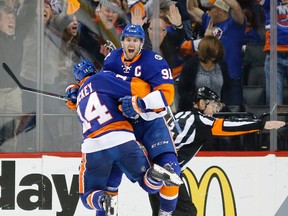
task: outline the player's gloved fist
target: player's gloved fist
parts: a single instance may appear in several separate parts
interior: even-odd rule
[[[145,104],[143,100],[140,97],[136,96],[127,96],[120,98],[118,101],[122,103],[122,107],[120,108],[125,116],[129,118],[136,118],[139,116],[138,114],[145,112]]]
[[[68,109],[74,110],[76,109],[77,97],[78,92],[79,88],[79,85],[77,84],[71,84],[67,86],[65,92],[65,97],[69,100],[66,103],[66,105],[70,108]]]
[[[77,96],[79,88],[79,85],[77,84],[71,84],[67,86],[65,91],[65,95],[69,101],[70,101],[76,104],[77,102]]]

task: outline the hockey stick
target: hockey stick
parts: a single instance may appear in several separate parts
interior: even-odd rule
[[[50,97],[61,100],[66,101],[68,101],[68,97],[67,99],[65,96],[49,92],[41,90],[28,87],[25,86],[21,84],[19,80],[16,77],[10,68],[6,63],[3,63],[2,65],[5,70],[8,74],[15,82],[18,86],[19,88],[25,91],[33,93],[38,94],[45,96]],[[182,131],[178,122],[175,118],[171,109],[170,106],[167,106],[168,112],[171,117],[173,120],[178,133],[181,133]]]
[[[181,133],[182,131],[178,122],[175,118],[170,106],[167,106],[168,112],[173,121],[175,126],[178,133]]]
[[[25,86],[21,84],[19,80],[16,77],[10,68],[6,63],[3,63],[2,65],[5,70],[12,79],[13,79],[20,89],[25,91],[33,93],[38,94],[45,96],[50,97],[61,100],[66,101],[68,100],[65,96],[53,93],[46,91],[41,90],[28,87]]]

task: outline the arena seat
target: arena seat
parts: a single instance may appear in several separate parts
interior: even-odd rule
[[[243,61],[243,77],[244,83],[242,84],[250,86],[252,85],[257,86],[265,86],[265,76],[264,65],[266,53],[263,50],[264,44],[262,43],[251,43],[247,44],[244,52]]]
[[[251,113],[252,113],[258,118],[260,118],[263,113],[267,113],[268,112],[269,114],[270,107],[267,105],[245,105],[245,108],[246,112]]]
[[[243,86],[243,104],[246,105],[264,105],[265,103],[265,87],[263,86]]]

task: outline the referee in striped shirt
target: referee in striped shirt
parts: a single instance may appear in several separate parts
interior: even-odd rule
[[[251,121],[228,120],[221,118],[216,118],[212,116],[223,108],[224,104],[222,104],[218,95],[213,91],[207,87],[200,87],[197,92],[197,98],[192,110],[188,111],[182,111],[175,114],[176,122],[177,120],[182,130],[181,134],[177,131],[173,121],[170,117],[167,121],[170,127],[178,154],[178,161],[183,171],[186,165],[201,148],[206,143],[213,139],[213,136],[231,136],[257,132],[264,129],[277,129],[284,126],[286,122],[280,121],[269,121],[263,122],[259,119]],[[173,212],[173,216],[197,216],[197,210],[190,197],[186,189],[185,184],[181,184],[180,188],[177,206],[176,210]],[[153,213],[153,216],[157,216],[159,207],[159,194],[150,194],[149,198]]]

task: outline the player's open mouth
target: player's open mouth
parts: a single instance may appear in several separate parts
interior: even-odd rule
[[[135,48],[134,50],[134,48],[129,48],[128,51],[130,53],[134,53]]]
[[[113,24],[113,19],[107,19],[107,24]]]

